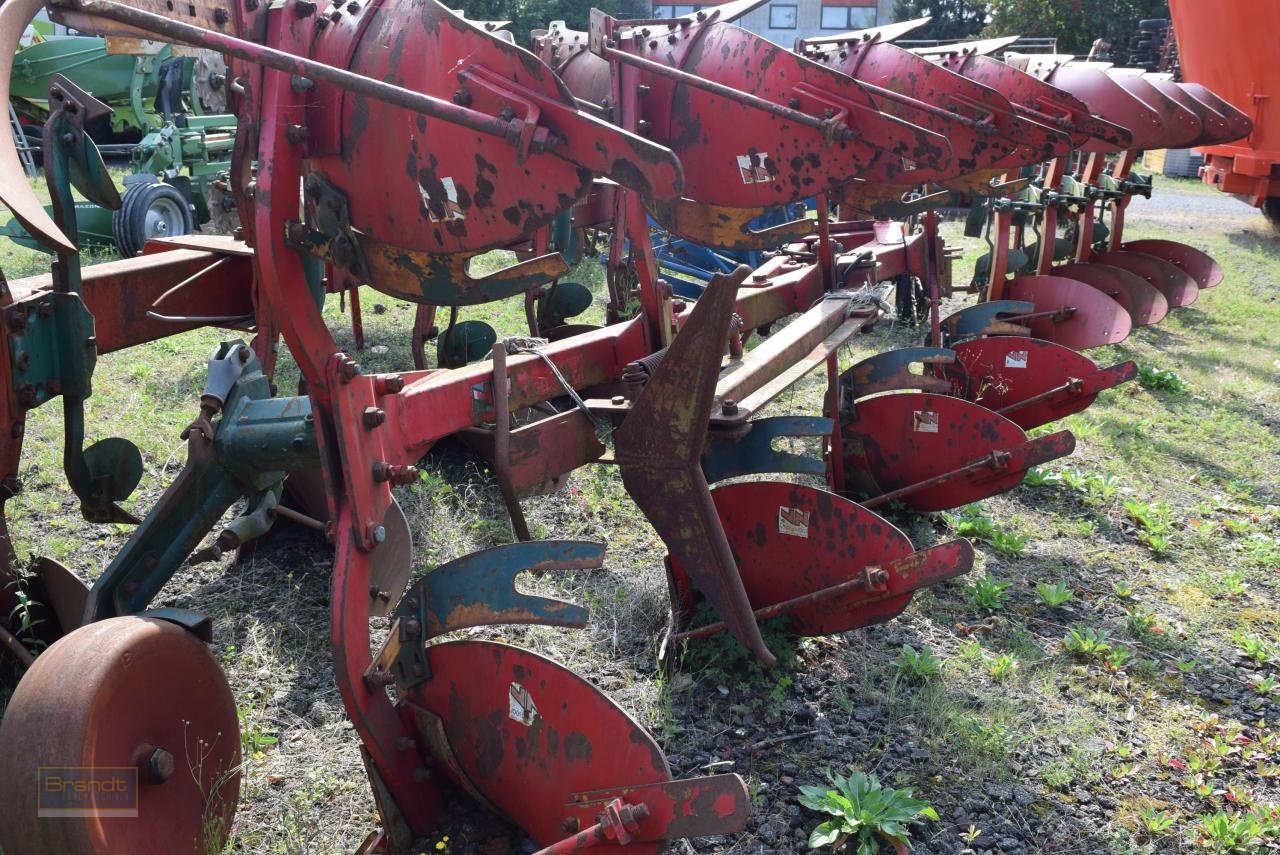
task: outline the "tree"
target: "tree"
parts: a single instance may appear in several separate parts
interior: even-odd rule
[[[930,23],[906,36],[907,39],[937,40],[946,42],[963,40],[974,37],[983,29],[988,17],[988,2],[984,0],[895,0],[891,16],[895,22],[915,19],[927,16],[932,17]]]
[[[983,35],[1021,35],[1031,37],[1057,37],[1060,52],[1086,55],[1096,38],[1113,38],[1136,31],[1140,19],[1169,18],[1168,0],[990,0],[990,21]]]
[[[615,17],[624,18],[648,17],[648,5],[642,0],[464,0],[446,1],[446,5],[452,8],[461,8],[468,19],[476,20],[504,20],[512,22],[507,28],[514,36],[516,44],[527,48],[530,43],[530,32],[535,29],[544,29],[554,20],[564,20],[569,27],[580,30],[587,28],[590,9],[598,8]]]

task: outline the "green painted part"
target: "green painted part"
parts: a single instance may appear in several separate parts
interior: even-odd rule
[[[87,202],[77,202],[75,206],[76,210],[78,245],[81,249],[114,249],[115,245],[111,229],[111,211]],[[23,247],[49,254],[54,253],[32,238],[15,218],[11,218],[0,226],[0,235],[8,238]],[[53,211],[52,206],[45,206],[46,211],[52,215]]]
[[[497,339],[497,333],[488,323],[476,320],[467,320],[458,323],[437,337],[437,365],[446,368],[457,368],[485,358],[489,355]]]
[[[252,355],[227,396],[224,412],[217,425],[211,453],[198,451],[203,446],[196,440],[186,466],[92,588],[89,600],[89,618],[93,620],[142,612],[235,502],[244,497],[255,511],[227,526],[245,537],[262,533],[268,526],[287,472],[316,468],[321,464],[308,397],[271,398],[270,383]]]
[[[40,122],[48,113],[46,98],[49,78],[58,72],[112,108],[111,126],[117,132],[130,128],[144,130],[157,122],[146,106],[154,100],[158,85],[157,71],[160,64],[171,55],[171,48],[166,46],[153,56],[111,55],[107,53],[105,39],[96,36],[54,37],[25,48],[16,53],[10,81],[11,95],[18,103],[19,111]]]
[[[38,300],[25,302],[6,310],[6,321],[10,328],[9,343],[12,375],[11,382],[25,408],[32,409],[60,394],[83,400],[91,394],[91,377],[96,361],[96,349],[88,343],[94,332],[94,320],[78,294],[47,293]]]

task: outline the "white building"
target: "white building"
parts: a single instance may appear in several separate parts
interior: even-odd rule
[[[791,48],[796,38],[835,34],[847,31],[872,27],[891,22],[892,0],[773,0],[733,22],[786,48]],[[654,2],[652,6],[654,18],[664,18],[693,14],[701,5],[675,5]]]

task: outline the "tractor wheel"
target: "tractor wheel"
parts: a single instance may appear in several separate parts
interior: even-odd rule
[[[241,747],[235,703],[220,666],[204,644],[188,631],[164,620],[129,616],[93,622],[60,639],[37,658],[16,689],[0,723],[0,847],[8,855],[58,852],[73,855],[124,852],[204,853],[221,851],[233,819],[239,790]]]
[[[130,185],[124,194],[121,208],[112,214],[112,229],[117,248],[123,258],[129,258],[138,254],[149,239],[186,235],[192,233],[195,227],[194,216],[191,206],[177,189],[167,184],[157,182]]]
[[[1266,199],[1261,207],[1261,211],[1271,225],[1276,231],[1280,231],[1280,197],[1270,197]]]

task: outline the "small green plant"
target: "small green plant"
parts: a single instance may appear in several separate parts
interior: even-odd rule
[[[1143,366],[1139,368],[1138,381],[1143,388],[1155,392],[1164,392],[1176,397],[1185,395],[1187,391],[1186,383],[1175,371],[1158,369],[1151,366]]]
[[[941,674],[942,664],[942,659],[934,653],[928,645],[922,645],[920,651],[909,645],[903,645],[899,654],[893,661],[894,670],[900,676],[920,682],[924,682],[935,678]]]
[[[1280,809],[1272,807],[1265,809],[1257,808],[1231,813],[1220,810],[1213,814],[1202,816],[1196,828],[1196,843],[1216,853],[1248,853],[1259,852],[1280,840]]]
[[[1071,628],[1063,640],[1063,645],[1068,652],[1077,657],[1083,659],[1104,660],[1112,653],[1113,647],[1109,640],[1109,634],[1105,629],[1085,628]]]
[[[1232,633],[1232,640],[1244,655],[1258,663],[1265,663],[1271,660],[1275,653],[1274,647],[1266,640],[1253,635],[1237,630]]]
[[[847,777],[828,775],[830,787],[814,786],[801,787],[798,801],[806,808],[833,817],[819,824],[811,833],[808,843],[811,850],[829,846],[835,851],[847,846],[858,855],[877,855],[883,841],[899,847],[907,846],[911,833],[909,825],[926,819],[938,821],[938,813],[926,802],[914,797],[911,789],[897,789],[883,786],[876,776],[853,771]]]
[[[1085,473],[1073,468],[1067,467],[1059,472],[1059,479],[1071,489],[1081,492],[1086,492],[1088,483],[1088,475]]]
[[[989,541],[998,554],[1010,557],[1019,557],[1024,554],[1026,544],[1030,539],[1030,535],[1022,535],[996,528],[991,534]]]
[[[1280,680],[1270,677],[1258,676],[1253,680],[1252,685],[1255,690],[1261,695],[1268,696],[1275,694],[1280,685]]]
[[[1159,810],[1149,807],[1139,809],[1138,815],[1149,836],[1162,836],[1174,826],[1175,818],[1173,814],[1167,811]]]
[[[1117,497],[1120,486],[1120,479],[1113,475],[1090,474],[1086,480],[1086,490],[1089,496],[1097,501],[1109,503]]]
[[[993,680],[998,682],[1003,680],[1012,674],[1015,670],[1017,666],[1017,661],[1011,654],[1002,654],[988,661],[988,671]]]
[[[250,711],[243,708],[237,707],[237,716],[240,722],[240,727],[243,753],[255,759],[261,759],[266,749],[278,743],[278,737],[262,729],[257,720],[257,716]]]
[[[1134,589],[1131,583],[1126,580],[1117,580],[1113,582],[1113,592],[1119,599],[1131,599],[1134,595]]]
[[[1045,583],[1039,583],[1036,587],[1036,594],[1041,603],[1050,608],[1056,608],[1063,605],[1074,597],[1074,591],[1063,581],[1059,580],[1052,585]]]
[[[963,507],[955,514],[944,512],[942,515],[944,519],[960,536],[983,540],[989,540],[996,529],[995,523],[981,512],[980,506],[976,504],[971,504]]]
[[[1130,650],[1122,645],[1117,644],[1106,654],[1105,663],[1108,668],[1115,671],[1122,671],[1129,660],[1131,656]]]
[[[10,586],[15,604],[11,609],[8,617],[9,623],[16,635],[28,648],[37,653],[46,646],[46,642],[35,635],[35,629],[45,622],[36,616],[41,604],[30,595],[26,587],[26,578],[14,581]]]
[[[1007,598],[1006,590],[1010,583],[998,580],[987,573],[975,579],[971,592],[971,598],[974,604],[980,608],[990,611],[1000,610],[1005,605]]]
[[[961,837],[965,842],[967,846],[971,846],[982,834],[982,830],[977,827],[976,825],[970,824],[967,830],[961,833]]]
[[[1038,487],[1055,485],[1062,481],[1061,476],[1055,473],[1049,473],[1041,467],[1033,467],[1028,469],[1024,479],[1025,484]]]

